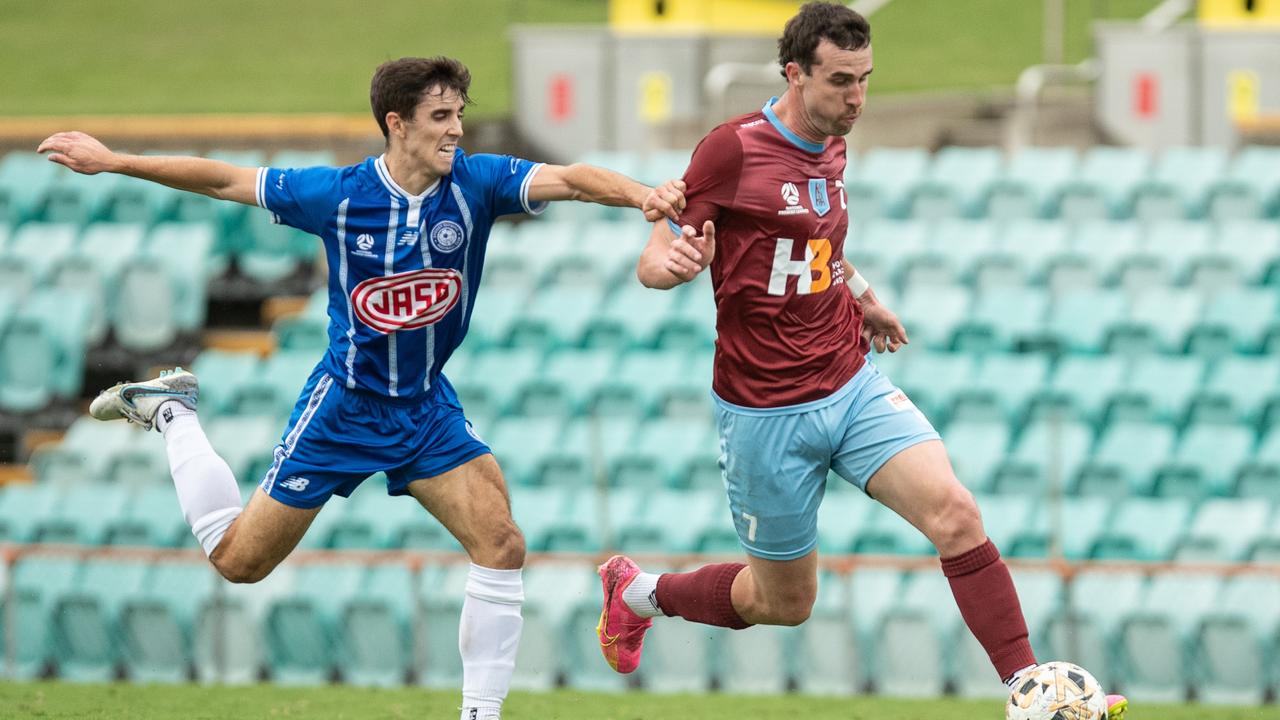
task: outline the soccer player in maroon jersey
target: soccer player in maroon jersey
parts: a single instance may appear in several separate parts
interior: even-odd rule
[[[605,658],[616,671],[627,673],[638,667],[644,632],[660,614],[738,630],[755,624],[796,625],[808,619],[817,594],[817,514],[829,468],[911,522],[933,542],[962,616],[1006,684],[1036,664],[1017,594],[1007,567],[986,534],[974,497],[956,478],[940,438],[924,415],[866,357],[871,347],[892,352],[909,341],[904,328],[842,253],[848,222],[843,184],[847,135],[862,111],[872,64],[869,23],[845,6],[811,1],[789,21],[779,42],[780,61],[789,88],[758,111],[735,118],[713,129],[697,147],[685,176],[687,204],[679,224],[657,224],[636,270],[644,285],[667,290],[710,268],[718,319],[713,385],[728,501],[748,563],[711,564],[689,573],[645,574],[626,556],[614,556],[600,568],[605,602],[597,632]],[[1121,717],[1126,703],[1115,697],[1111,717]]]

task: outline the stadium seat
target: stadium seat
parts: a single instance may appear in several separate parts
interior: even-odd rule
[[[16,230],[6,245],[0,247],[0,287],[9,288],[20,296],[25,296],[34,289],[48,283],[55,268],[73,255],[78,232],[76,226],[66,223],[27,223]]]
[[[1082,470],[1077,490],[1082,494],[1104,496],[1114,498],[1130,495],[1150,495],[1154,489],[1157,471],[1174,448],[1176,436],[1173,426],[1164,423],[1133,421],[1111,423],[1100,435],[1095,452]]]
[[[1048,618],[1042,654],[1052,657],[1069,657],[1074,662],[1089,669],[1106,689],[1124,685],[1125,670],[1116,660],[1111,650],[1121,622],[1130,611],[1139,608],[1147,581],[1144,575],[1133,571],[1117,570],[1086,570],[1073,576],[1067,584],[1062,612]]]
[[[932,352],[908,349],[899,351],[904,357],[894,379],[898,385],[927,416],[935,419],[944,417],[951,407],[955,398],[967,387],[976,373],[976,362],[974,356],[968,354]]]
[[[696,552],[707,545],[709,539],[722,538],[734,532],[723,489],[667,490],[652,493],[647,502],[641,506],[636,516],[623,522],[619,529],[621,546],[630,546],[636,539],[661,538],[666,553],[685,553]]]
[[[875,147],[858,159],[856,177],[846,176],[846,193],[848,197],[848,210],[851,218],[866,219],[881,217],[905,218],[909,216],[911,210],[909,192],[915,184],[926,176],[931,159],[927,151],[921,148],[897,148]]]
[[[1127,670],[1126,693],[1155,702],[1179,702],[1184,700],[1195,673],[1191,646],[1195,628],[1201,617],[1213,609],[1221,588],[1221,579],[1215,575],[1184,574],[1171,572],[1154,576],[1146,590],[1140,606],[1125,617],[1121,626],[1117,644],[1119,660]]]
[[[1047,387],[1032,398],[1031,416],[1046,418],[1052,417],[1067,418],[1097,422],[1103,418],[1109,399],[1124,388],[1126,365],[1122,357],[1113,355],[1065,355],[1060,361]]]
[[[1274,657],[1276,638],[1280,637],[1280,629],[1275,608],[1280,607],[1280,580],[1261,574],[1242,574],[1227,580],[1213,609],[1202,617],[1196,645],[1200,660],[1193,680],[1197,697],[1203,702],[1243,705],[1257,705],[1263,702],[1274,676],[1267,666],[1267,656]]]
[[[1234,489],[1238,474],[1252,455],[1256,437],[1252,430],[1238,425],[1198,424],[1185,429],[1173,454],[1158,472],[1156,492],[1166,496],[1201,497],[1207,495],[1224,495]]]
[[[1125,298],[1119,291],[1092,289],[1066,291],[1056,297],[1049,312],[1042,340],[1047,346],[1060,352],[1087,353],[1096,353],[1104,350],[1108,337],[1108,329],[1124,317],[1125,309]],[[1081,322],[1081,318],[1089,318],[1089,322]]]
[[[1210,186],[1224,174],[1227,163],[1226,151],[1219,147],[1170,147],[1163,150],[1155,161],[1150,177],[1134,187],[1134,217],[1143,220],[1176,217],[1202,218],[1207,213],[1206,194]]]
[[[538,484],[572,486],[583,490],[613,479],[610,474],[619,461],[629,451],[639,423],[630,417],[585,417],[570,421],[554,447],[550,448],[534,471]],[[653,487],[658,478],[649,478],[642,486]]]
[[[235,403],[241,387],[249,385],[260,369],[260,359],[257,354],[249,352],[222,350],[212,348],[202,351],[195,359],[190,370],[200,379],[200,412],[202,416],[213,417],[231,412],[235,409]]]
[[[67,430],[61,443],[43,446],[33,452],[30,463],[35,475],[42,483],[54,486],[79,484],[88,481],[102,481],[114,479],[113,467],[116,458],[124,455],[136,447],[141,431],[126,423],[103,423],[87,416],[76,419]]]
[[[172,486],[168,484],[157,485],[136,489],[118,516],[111,518],[106,529],[106,543],[112,545],[134,546],[147,545],[158,547],[195,547],[197,543],[184,518]]]
[[[414,680],[425,687],[457,689],[462,681],[458,645],[458,634],[460,615],[469,567],[463,562],[450,565],[425,567],[419,575],[417,586],[419,600],[418,617],[414,630]]]
[[[60,167],[44,158],[28,152],[8,152],[0,162],[0,222],[17,224],[35,218],[43,210],[48,190],[56,181],[61,171]]]
[[[39,524],[43,519],[54,516],[60,492],[58,488],[41,483],[10,485],[0,490],[0,538],[9,543],[34,543]]]
[[[346,563],[301,566],[298,571],[290,594],[275,599],[268,607],[264,622],[264,638],[272,680],[276,683],[315,685],[327,682],[336,669],[337,659],[336,643],[342,608],[359,594],[367,571],[363,565]]]
[[[543,418],[508,417],[498,422],[489,434],[488,440],[504,470],[510,484],[534,485],[538,480],[537,472],[556,444],[561,432],[560,423],[548,422]]]
[[[1023,344],[1033,340],[1041,332],[1049,308],[1049,295],[1040,288],[1025,286],[997,286],[983,288],[975,294],[971,311],[954,329],[954,346],[957,351],[978,352],[997,350],[1015,351]]]
[[[411,625],[413,617],[413,579],[408,569],[398,564],[372,565],[359,590],[341,609],[336,629],[339,652],[339,669],[342,681],[361,686],[387,687],[403,685],[411,666]]]
[[[936,568],[906,573],[899,599],[884,613],[876,640],[878,659],[875,675],[875,688],[886,695],[909,697],[931,697],[940,695],[951,676],[950,659],[946,650],[959,626],[964,627],[954,602],[940,602],[939,598],[949,598],[950,590],[947,580]]]
[[[287,563],[275,569],[262,581],[251,585],[217,584],[219,591],[210,595],[208,601],[198,607],[193,633],[193,653],[196,681],[204,683],[216,683],[226,685],[241,685],[258,682],[263,670],[267,647],[264,623],[267,610],[277,598],[287,597],[292,589],[297,568]]]
[[[144,579],[149,571],[149,565],[141,561],[91,560],[86,561],[75,586],[65,590],[57,597],[53,613],[53,636],[59,676],[64,679],[80,682],[105,682],[114,679],[120,658],[119,619],[124,603],[142,589]]]
[[[935,553],[935,549],[927,537],[891,509],[878,503],[872,503],[865,516],[864,524],[860,527],[854,546],[854,552],[868,554],[930,555]]]
[[[1042,493],[1055,483],[1064,488],[1070,486],[1089,454],[1093,439],[1092,430],[1083,423],[1069,421],[1039,420],[1025,428],[1013,451],[997,472],[996,488],[999,492]]]
[[[270,466],[274,460],[274,448],[280,441],[284,426],[275,415],[260,416],[241,415],[216,417],[204,424],[206,434],[212,447],[227,463],[237,480],[242,484],[255,484],[262,479],[259,472],[262,468]]]
[[[506,349],[490,348],[485,350],[471,353],[464,362],[448,365],[448,375],[462,404],[469,416],[473,414],[483,417],[495,418],[509,411],[517,389],[526,386],[538,376],[543,362],[544,354],[541,348],[524,348]],[[503,382],[495,382],[493,378],[502,378]]]
[[[207,290],[210,278],[225,270],[225,263],[219,263],[214,255],[217,238],[216,227],[211,223],[177,223],[169,222],[155,225],[150,232],[145,252],[163,262],[176,282],[175,303],[175,318],[177,326],[184,331],[198,330],[204,325],[207,302]]]
[[[1066,496],[1059,502],[1035,502],[1033,511],[1007,548],[1007,555],[1029,557],[1053,557],[1059,555],[1075,561],[1089,558],[1097,541],[1106,530],[1114,501],[1107,498]]]
[[[46,326],[23,306],[12,316],[0,335],[0,410],[15,413],[31,412],[44,407],[54,398],[56,365],[59,361],[60,349],[50,328]]]
[[[793,676],[800,631],[798,627],[763,626],[749,633],[737,632],[724,633],[719,639],[716,661],[717,687],[737,695],[778,695],[787,691]],[[844,638],[842,634],[833,638],[828,638],[828,642],[841,642]]]
[[[157,683],[179,683],[187,681],[192,657],[192,631],[197,611],[214,591],[215,583],[222,582],[214,569],[205,563],[171,562],[158,562],[153,565],[141,589],[125,601],[120,616],[121,657],[126,677],[134,682]]]
[[[1009,427],[1003,418],[971,421],[954,420],[948,424],[942,434],[950,460],[957,476],[972,492],[984,492],[990,489],[994,480],[994,472],[1001,464],[1011,444],[1011,435]]]
[[[937,350],[950,349],[954,332],[968,316],[971,298],[970,292],[963,287],[943,285],[938,286],[912,285],[907,291],[895,310],[913,343]]]
[[[1108,400],[1107,418],[1111,423],[1120,420],[1149,420],[1177,423],[1186,416],[1193,396],[1205,374],[1204,360],[1190,356],[1140,355],[1128,365],[1124,386]]]
[[[1201,312],[1201,300],[1197,295],[1178,289],[1152,288],[1133,296],[1125,316],[1108,328],[1107,351],[1115,353],[1133,353],[1146,351],[1181,353],[1185,350],[1189,331]]]
[[[116,338],[122,347],[137,352],[151,352],[167,347],[176,340],[178,332],[178,299],[180,294],[176,279],[165,262],[156,256],[140,255],[121,273],[112,322]]]
[[[988,187],[999,176],[1003,162],[1000,152],[997,148],[948,146],[941,149],[935,154],[926,176],[917,181],[911,192],[911,217],[926,219],[961,216],[978,218],[984,209],[983,204]]]
[[[58,497],[49,514],[36,519],[32,535],[34,541],[44,543],[62,543],[84,545],[98,545],[107,543],[110,523],[123,513],[129,498],[127,489],[122,486],[90,481],[62,487]]]
[[[1151,162],[1150,156],[1140,149],[1095,146],[1085,152],[1079,171],[1074,179],[1063,186],[1058,199],[1058,216],[1068,220],[1079,220],[1129,217],[1133,209],[1131,189],[1148,176]]]
[[[663,328],[671,322],[676,313],[680,294],[670,291],[657,291],[635,284],[627,284],[610,294],[590,320],[585,330],[585,342],[590,347],[623,349],[629,347],[654,347]]]
[[[629,447],[621,450],[611,472],[613,483],[623,486],[714,487],[703,479],[718,476],[719,445],[711,428],[705,421],[698,419],[656,418],[640,426]]]
[[[520,415],[564,419],[584,413],[588,410],[592,391],[610,377],[618,358],[612,349],[581,350],[565,349],[550,354],[536,376],[526,379],[516,390],[512,409]]]
[[[276,339],[277,347],[283,350],[309,350],[320,354],[328,345],[328,309],[329,297],[327,291],[321,288],[310,295],[304,308],[300,313],[279,318],[274,322],[272,330]]]
[[[1260,499],[1235,499],[1215,498],[1205,502],[1198,508],[1192,521],[1177,548],[1175,559],[1179,561],[1202,562],[1247,562],[1250,551],[1265,532],[1266,524],[1272,513],[1271,502]]]
[[[95,223],[86,229],[75,248],[60,260],[52,271],[51,283],[54,287],[81,292],[90,298],[90,319],[85,336],[89,345],[97,345],[104,340],[112,316],[110,306],[114,299],[114,289],[123,268],[141,249],[145,235],[145,225],[133,223]]]
[[[81,571],[81,562],[75,558],[36,554],[25,556],[13,565],[7,593],[0,600],[0,610],[14,621],[0,623],[0,640],[13,661],[6,662],[7,676],[12,679],[33,680],[45,675],[55,661],[57,650],[54,612],[59,598],[75,586]]]
[[[984,494],[974,496],[983,518],[983,525],[989,539],[1008,556],[1017,555],[1014,540],[1029,526],[1036,508],[1031,497],[1016,495],[1005,495]]]
[[[312,373],[320,358],[314,351],[278,351],[264,359],[253,375],[238,385],[234,405],[237,414],[288,417],[294,408],[307,379]]]
[[[1031,399],[1045,386],[1049,373],[1049,356],[1042,354],[1014,354],[992,353],[983,357],[975,375],[966,388],[962,388],[954,398],[950,416],[950,423],[961,419],[1019,421],[1024,417]]]
[[[1280,205],[1280,171],[1277,164],[1280,160],[1280,152],[1274,146],[1251,145],[1243,148],[1232,158],[1226,171],[1226,180],[1241,183],[1250,187],[1260,203],[1260,213],[1274,216],[1276,210]]]
[[[995,219],[1030,218],[1049,217],[1054,210],[1053,201],[1058,188],[1073,178],[1079,163],[1079,158],[1074,148],[1058,147],[1026,147],[1009,156],[1003,172],[986,187],[986,216]]]
[[[1202,315],[1192,327],[1188,341],[1188,351],[1202,355],[1213,355],[1228,349],[1241,354],[1250,354],[1263,351],[1270,337],[1274,337],[1280,324],[1276,321],[1280,314],[1277,292],[1268,288],[1241,288],[1233,287],[1214,292],[1206,297]]]
[[[1123,559],[1127,560],[1164,561],[1172,559],[1176,546],[1188,524],[1191,513],[1190,501],[1184,498],[1136,498],[1130,498],[1119,504],[1108,526],[1096,542],[1092,554],[1095,559]]]
[[[720,649],[731,630],[686,622],[659,622],[646,634],[644,646],[644,661],[637,672],[641,685],[646,692],[667,693],[704,693],[711,689],[718,666]],[[673,571],[691,571],[697,567],[679,568],[644,567],[646,571],[656,572]]]
[[[849,696],[859,692],[868,674],[868,661],[866,649],[854,628],[849,611],[851,605],[849,576],[822,571],[819,575],[817,597],[810,617],[796,629],[794,642],[795,654],[792,673],[799,693],[811,695]]]
[[[657,411],[664,394],[664,389],[677,385],[690,373],[689,351],[676,349],[628,352],[622,356],[612,377],[597,387],[594,397],[591,402],[591,409],[595,414],[613,416],[623,415],[639,418],[645,417]]]
[[[530,303],[515,319],[511,327],[510,341],[514,347],[529,347],[547,350],[568,346],[579,347],[583,344],[588,326],[601,304],[602,294],[598,288],[590,286],[548,286],[535,292]]]
[[[1190,421],[1204,423],[1223,422],[1232,423],[1237,422],[1256,423],[1262,420],[1267,407],[1280,395],[1280,369],[1272,358],[1224,355],[1211,365],[1203,386],[1193,399]]]
[[[1280,430],[1273,428],[1263,438],[1253,459],[1245,464],[1241,471],[1236,493],[1239,497],[1255,497],[1269,499],[1275,501],[1280,500]]]
[[[525,571],[524,584],[526,601],[522,609],[524,624],[511,687],[523,690],[548,690],[555,687],[562,676],[574,688],[599,690],[623,689],[625,681],[602,662],[594,633],[584,632],[599,615],[599,585],[590,565],[577,563],[547,563],[532,566]]]
[[[1047,274],[1054,259],[1069,251],[1072,227],[1067,223],[1055,220],[1014,220],[1003,225],[994,254],[982,259],[983,265],[1008,265],[1010,270],[1021,271],[1015,273],[1007,271],[1003,274],[1011,279],[1022,278],[1039,286],[1046,284]],[[1021,284],[1014,282],[1006,282],[1005,284]]]

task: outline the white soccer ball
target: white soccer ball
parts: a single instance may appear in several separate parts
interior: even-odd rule
[[[1055,661],[1039,665],[1022,675],[1013,689],[1006,710],[1006,720],[1107,720],[1106,695],[1099,683],[1089,672],[1078,666],[1067,662]]]

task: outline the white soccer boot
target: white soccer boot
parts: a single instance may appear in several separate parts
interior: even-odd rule
[[[166,401],[176,401],[195,411],[198,402],[199,390],[197,378],[190,372],[178,367],[171,370],[162,371],[158,378],[142,382],[120,383],[101,392],[92,402],[89,409],[90,415],[96,419],[105,421],[125,419],[148,430],[153,428],[156,411]]]

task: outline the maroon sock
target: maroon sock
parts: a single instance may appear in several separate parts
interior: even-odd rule
[[[689,621],[734,629],[742,629],[750,627],[732,606],[731,590],[734,579],[746,565],[739,563],[724,563],[705,566],[695,571],[686,573],[667,573],[660,575],[657,582],[656,597],[658,605],[666,616],[679,616]]]
[[[1027,627],[1012,578],[995,545],[988,539],[984,544],[957,556],[941,560],[942,569],[949,582],[962,616],[970,630],[987,652],[1001,679],[1006,681],[1017,671],[1037,662],[1029,642]]]

